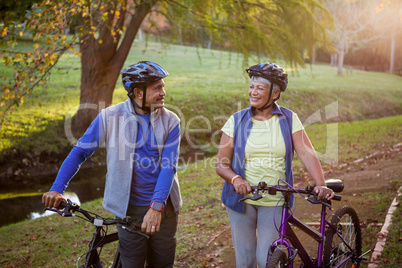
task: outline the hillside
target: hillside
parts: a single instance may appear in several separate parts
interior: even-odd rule
[[[190,154],[197,151],[216,153],[220,127],[233,112],[248,107],[248,97],[247,92],[249,80],[244,71],[245,66],[241,55],[227,52],[199,49],[193,47],[173,46],[166,47],[162,44],[151,42],[147,44],[135,43],[125,66],[141,60],[151,60],[159,63],[169,71],[170,75],[165,79],[167,95],[167,107],[177,113],[181,119],[183,134],[181,152]],[[8,116],[0,131],[0,180],[46,172],[55,172],[77,138],[70,132],[70,120],[79,106],[80,61],[75,55],[69,54],[61,59],[57,69],[51,75],[48,88],[39,90],[28,99],[26,103]],[[278,62],[290,74],[288,89],[282,95],[278,103],[295,111],[305,125],[318,123],[351,121],[390,116],[402,114],[402,77],[379,73],[352,70],[343,76],[337,76],[335,67],[319,64],[296,69],[288,68],[284,62]],[[117,103],[126,99],[126,94],[119,81],[116,86],[113,103]],[[104,160],[101,152],[100,156],[93,159],[93,165]],[[249,60],[250,64],[271,59]],[[2,71],[11,75],[12,71],[2,67]]]

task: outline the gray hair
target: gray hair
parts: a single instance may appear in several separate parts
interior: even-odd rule
[[[267,79],[259,76],[252,76],[251,79],[252,82],[257,81],[262,82],[266,84],[270,87],[271,86],[271,82]],[[280,86],[279,85],[274,83],[273,85],[273,89],[272,94],[278,90],[280,90]]]

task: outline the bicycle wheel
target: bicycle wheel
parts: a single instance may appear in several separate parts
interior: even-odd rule
[[[120,246],[118,245],[115,256],[113,264],[112,268],[113,267],[114,268],[122,268],[121,258],[120,251]]]
[[[337,234],[335,230],[328,228],[325,235],[324,256],[323,261],[324,267],[332,267],[338,265],[350,255],[361,256],[361,251],[362,243],[360,222],[356,212],[354,209],[348,206],[343,206],[336,211],[332,218],[331,222],[340,233],[342,237],[352,250],[352,252]],[[350,259],[340,267],[357,267],[360,265],[353,266],[353,261]]]
[[[268,262],[266,266],[266,268],[280,268],[285,267],[285,265],[287,262],[287,257],[286,253],[279,249],[276,249],[273,253]]]

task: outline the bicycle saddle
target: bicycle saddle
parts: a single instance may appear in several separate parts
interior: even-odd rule
[[[344,183],[339,179],[330,179],[325,181],[327,187],[331,189],[336,193],[339,193],[343,191],[344,187]]]

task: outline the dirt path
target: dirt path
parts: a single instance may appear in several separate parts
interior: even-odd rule
[[[402,183],[402,152],[397,150],[382,154],[378,157],[374,157],[352,165],[346,166],[341,169],[337,169],[330,174],[326,175],[326,178],[342,179],[345,184],[345,189],[342,193],[342,202],[333,202],[333,212],[339,207],[347,204],[355,208],[362,223],[372,223],[383,222],[390,202],[387,203],[386,199],[392,199],[396,191]],[[235,267],[235,262],[234,251],[232,245],[230,227],[225,225],[217,234],[215,239],[200,253],[205,257],[204,267]],[[318,221],[320,209],[313,206],[304,206],[303,200],[300,200],[295,215],[301,219],[306,219],[310,221]],[[363,228],[363,236],[373,236],[367,228]],[[311,242],[311,239],[302,235],[300,239],[305,242]],[[369,248],[375,247],[376,237],[370,243]],[[316,250],[316,243],[304,243],[315,246],[307,251]],[[379,226],[376,232],[377,232],[382,228]],[[367,263],[361,266],[366,267]]]

